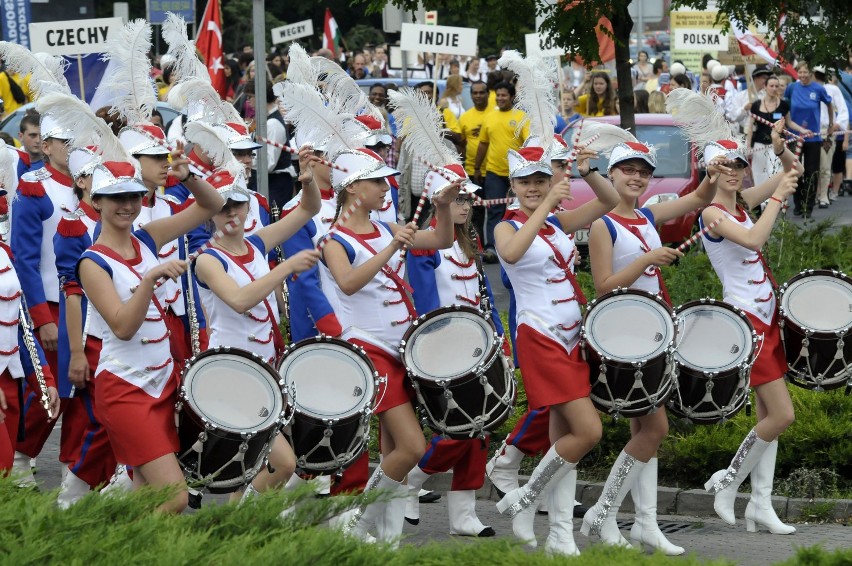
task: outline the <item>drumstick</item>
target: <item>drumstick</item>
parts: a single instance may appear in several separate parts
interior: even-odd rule
[[[755,120],[771,128],[775,128],[775,123],[760,116],[752,112],[749,112],[750,116]],[[782,132],[791,137],[795,139],[801,139],[802,136],[791,131],[787,129],[782,129]]]
[[[425,204],[427,197],[428,193],[425,187],[424,187],[413,216],[412,221],[416,226]],[[404,260],[406,256],[408,248],[408,245],[404,245],[400,251],[400,260]]]
[[[144,135],[166,149],[170,152],[176,152],[177,148],[173,146],[166,141],[155,136],[143,128],[139,127],[140,128],[134,128],[134,130]],[[213,174],[214,170],[196,162],[192,162],[192,165],[201,170],[204,174],[209,176]],[[185,153],[181,152],[180,151],[179,156],[184,159],[188,159]]]
[[[258,140],[272,146],[288,152],[294,155],[299,155],[299,150],[272,140],[270,139],[258,136]],[[348,174],[349,170],[345,168],[335,164],[330,161],[324,159],[320,159],[320,163]]]
[[[487,199],[476,199],[472,206],[479,206],[488,207],[498,205],[506,204],[510,204],[515,201],[515,197],[505,197],[507,198]]]
[[[239,224],[236,219],[232,219],[225,224],[221,229],[216,231],[209,240],[188,256],[186,260],[187,264],[189,264],[200,256],[205,251],[210,248],[222,238],[226,234],[231,235]],[[169,278],[167,277],[162,277],[154,283],[154,289],[156,289],[163,285]]]
[[[689,238],[677,247],[677,251],[683,252],[698,241],[702,236],[707,234],[715,227],[727,217],[722,216],[711,223]]]

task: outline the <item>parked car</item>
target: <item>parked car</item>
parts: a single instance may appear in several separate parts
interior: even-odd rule
[[[642,142],[657,147],[657,167],[645,193],[639,199],[639,206],[645,206],[680,198],[694,191],[700,182],[699,168],[695,152],[669,114],[636,114],[636,137]],[[663,244],[679,243],[689,237],[696,222],[697,210],[687,215],[674,219],[658,227]],[[572,172],[571,189],[573,200],[564,202],[563,207],[570,209],[574,209],[594,198],[594,194],[587,182],[580,178],[574,165]],[[588,227],[575,232],[575,241],[579,247],[588,247]],[[605,156],[593,161],[591,166],[599,168],[601,174],[605,174],[608,160]],[[586,119],[619,125],[619,115]],[[570,129],[564,135],[565,140],[573,140],[574,130]]]
[[[392,83],[401,88],[403,84],[401,78],[391,77],[386,78],[373,78],[356,80],[356,82],[365,92],[369,93],[370,88],[376,84],[388,84]],[[473,102],[470,96],[470,83],[463,83],[462,100],[462,105],[465,110],[473,107]],[[437,96],[439,97],[444,91],[446,84],[446,80],[437,80],[438,91]],[[412,87],[421,82],[427,81],[427,79],[416,79],[408,78],[408,86]],[[430,79],[428,82],[432,82]]]

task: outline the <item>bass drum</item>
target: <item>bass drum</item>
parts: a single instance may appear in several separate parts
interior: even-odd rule
[[[277,372],[257,355],[235,348],[216,347],[206,351],[188,361],[184,370],[176,416],[180,445],[177,457],[190,487],[206,488],[213,493],[232,492],[249,483],[265,464],[273,440],[285,418],[284,411],[285,405]]]
[[[498,335],[494,324],[478,310],[468,307],[455,305],[437,309],[418,318],[407,330],[400,344],[401,358],[412,381],[420,409],[433,430],[452,439],[468,439],[483,436],[501,425],[512,412],[516,394],[514,373],[502,352],[502,338]]]
[[[581,332],[581,343],[584,348],[584,355],[591,367],[591,400],[598,409],[614,416],[636,417],[652,413],[666,402],[672,390],[672,353],[676,332],[671,308],[658,296],[641,290],[620,288],[605,294],[590,303]]]
[[[806,270],[795,276],[781,287],[779,304],[781,333],[789,368],[787,374],[788,380],[796,386],[820,391],[842,387],[847,381],[852,387],[852,340],[847,339],[852,325],[852,279],[839,271],[819,270]]]
[[[370,431],[370,420],[374,410],[379,381],[378,374],[369,358],[361,348],[342,340],[325,336],[306,339],[290,346],[283,353],[278,370],[283,380],[285,391],[293,412],[291,424],[283,429],[294,449],[298,468],[310,474],[325,475],[336,473],[353,463],[368,447]]]
[[[701,299],[684,304],[677,308],[675,314],[679,330],[679,336],[674,355],[674,370],[675,390],[668,405],[672,413],[699,424],[710,424],[724,421],[733,416],[747,403],[751,368],[758,353],[757,346],[758,337],[749,320],[743,311],[726,303],[709,299]]]

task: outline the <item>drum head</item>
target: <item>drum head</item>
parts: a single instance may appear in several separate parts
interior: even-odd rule
[[[328,342],[315,343],[311,342],[298,345],[284,356],[278,371],[284,379],[292,402],[299,413],[319,419],[333,419],[345,417],[361,411],[372,402],[375,392],[374,376],[372,366],[351,346]]]
[[[852,285],[845,279],[829,275],[812,274],[790,280],[783,293],[782,307],[787,317],[801,328],[830,333],[847,329],[852,325]]]
[[[676,315],[680,323],[680,334],[675,353],[676,360],[683,365],[707,372],[721,372],[738,366],[749,358],[753,352],[752,328],[747,319],[728,307],[716,304],[698,304],[694,306],[686,306]]]
[[[601,300],[588,311],[584,325],[586,339],[589,345],[602,356],[614,360],[628,362],[653,359],[664,353],[674,339],[674,325],[672,316],[667,307],[648,295],[627,291],[612,295]]]
[[[189,364],[184,375],[183,385],[187,402],[199,416],[222,430],[238,433],[265,430],[271,427],[279,419],[283,406],[282,392],[272,369],[245,354],[230,352],[215,352],[209,355],[202,355]]]
[[[418,376],[428,380],[450,380],[470,374],[472,370],[484,362],[491,353],[494,342],[494,329],[488,320],[477,314],[460,311],[449,311],[425,319],[414,329],[406,340],[405,353],[405,361],[408,368]]]

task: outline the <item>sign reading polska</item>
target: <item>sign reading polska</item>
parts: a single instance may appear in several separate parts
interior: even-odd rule
[[[43,52],[53,55],[73,55],[105,52],[108,38],[120,31],[123,26],[122,19],[118,17],[107,18],[34,23],[30,24],[31,48],[32,52]]]
[[[312,36],[314,31],[312,20],[302,21],[271,29],[272,44],[279,44],[305,37]]]
[[[728,42],[726,35],[715,29],[706,29],[697,28],[693,29],[679,29],[674,33],[676,49],[700,49],[714,51],[723,51],[727,50]]]
[[[402,27],[400,47],[403,51],[424,52],[461,55],[476,55],[478,29],[457,27],[429,25],[403,23]]]

